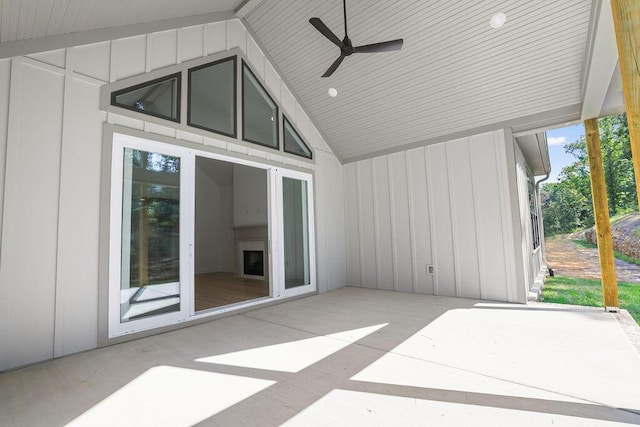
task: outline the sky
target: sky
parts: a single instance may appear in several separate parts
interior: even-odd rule
[[[585,135],[584,126],[581,122],[580,124],[555,129],[546,131],[547,135],[551,165],[551,173],[548,182],[557,182],[559,173],[561,172],[564,167],[574,162],[575,158],[570,154],[565,153],[564,146],[569,143],[576,141],[580,136]]]

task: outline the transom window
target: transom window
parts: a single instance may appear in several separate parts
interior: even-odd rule
[[[246,141],[278,149],[278,108],[276,104],[249,68],[245,62],[243,62],[243,78],[242,82],[243,90],[243,139]]]
[[[243,141],[307,159],[313,160],[313,150],[303,139],[290,120],[280,113],[278,104],[244,59],[240,67],[238,55],[224,57],[204,58],[165,68],[171,74],[140,83],[143,76],[138,76],[128,79],[138,83],[124,88],[123,81],[113,83],[115,90],[109,92],[108,86],[103,93],[103,106],[109,108],[108,104],[141,114],[178,123],[174,127],[186,131],[195,128],[225,136],[239,142]],[[153,71],[153,77],[160,75],[161,70]],[[186,96],[180,92],[184,86]]]
[[[286,117],[283,114],[283,131],[284,151],[288,153],[298,155],[307,158],[312,159],[312,152],[300,136],[293,127]]]
[[[188,125],[234,137],[236,136],[236,56],[200,66],[189,70]]]
[[[181,73],[177,73],[172,75],[113,92],[111,101],[112,105],[177,122],[180,122],[180,93]]]

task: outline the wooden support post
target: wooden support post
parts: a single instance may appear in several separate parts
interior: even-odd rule
[[[607,196],[597,118],[584,121],[586,135],[594,212],[595,216],[597,240],[605,308],[616,312],[619,306],[613,246],[609,216]]]
[[[612,13],[616,35],[623,86],[626,111],[629,128],[633,158],[635,178],[639,207],[640,205],[640,0],[611,0]]]

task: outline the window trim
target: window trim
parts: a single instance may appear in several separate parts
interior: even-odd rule
[[[237,72],[237,55],[233,55],[228,57],[196,66],[188,69],[187,82],[187,119],[186,124],[187,126],[196,128],[237,139],[238,123],[238,114],[237,101],[238,95]],[[202,125],[194,124],[191,120],[191,87],[192,83],[191,76],[192,72],[196,71],[223,63],[229,61],[233,62],[233,133],[228,133],[212,129]]]
[[[181,123],[182,77],[182,71],[167,75],[131,86],[111,92],[110,104],[113,106],[126,109],[141,114],[155,117],[177,123]],[[117,96],[149,86],[166,81],[173,80],[171,79],[176,79],[176,119],[167,116],[139,109],[116,102]]]
[[[301,157],[309,160],[313,160],[313,151],[302,137],[291,121],[290,121],[283,112],[282,116],[283,120],[282,121],[282,138],[283,136],[282,144],[282,148],[285,153]],[[286,126],[287,122],[293,132],[298,138],[309,152],[308,156],[298,153],[290,151],[287,151],[286,145],[284,140],[286,132]]]
[[[275,150],[280,152],[280,131],[277,117],[280,115],[280,106],[273,98],[266,88],[260,82],[258,78],[252,70],[247,62],[243,59],[242,62],[242,71],[240,76],[241,80],[242,125],[242,140],[246,142]],[[245,84],[244,73],[245,69],[249,72],[264,92],[275,106],[275,114],[276,118],[275,121],[276,125],[275,146],[266,144],[250,139],[245,136],[246,130],[245,124],[246,122],[245,118],[246,114],[245,97]]]

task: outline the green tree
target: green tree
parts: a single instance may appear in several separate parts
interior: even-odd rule
[[[591,200],[586,197],[566,181],[559,181],[561,182],[547,184],[542,187],[541,192],[541,200],[543,212],[545,235],[551,235],[572,232],[583,228],[587,228],[593,225],[593,217],[591,205]]]
[[[573,155],[576,160],[561,170],[558,182],[544,185],[541,190],[541,199],[546,235],[571,232],[590,227],[594,224],[588,157],[585,137],[581,135],[579,139],[566,145],[565,151]],[[599,120],[599,127],[610,214],[615,215],[637,209],[636,193],[628,127],[625,114],[621,115],[606,117]]]

